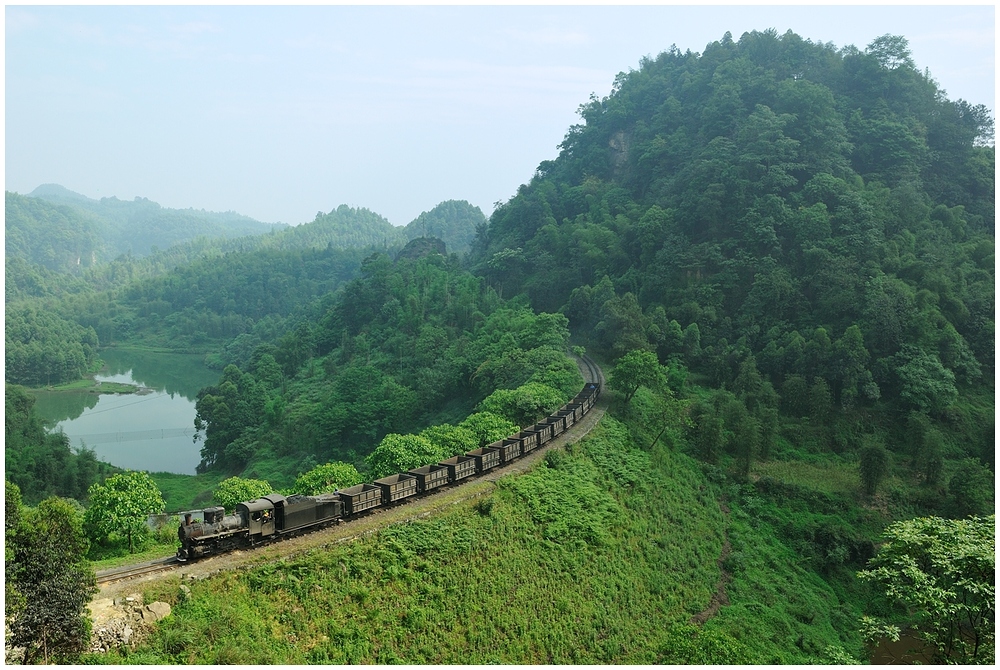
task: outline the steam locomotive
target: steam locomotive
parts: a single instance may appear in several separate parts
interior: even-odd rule
[[[196,521],[189,512],[177,531],[181,546],[176,554],[179,561],[186,561],[218,553],[247,548],[347,521],[371,510],[392,505],[413,496],[422,495],[470,477],[478,476],[522,457],[552,440],[584,417],[597,401],[601,391],[600,382],[587,383],[581,392],[555,413],[515,434],[481,448],[439,462],[333,492],[314,496],[273,494],[238,504],[234,514],[226,515],[223,507],[213,507],[202,510],[203,521]]]

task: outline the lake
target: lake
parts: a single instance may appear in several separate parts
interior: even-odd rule
[[[94,379],[138,385],[142,389],[136,394],[97,394],[85,391],[34,391],[38,413],[52,426],[51,431],[64,431],[74,448],[84,445],[94,450],[98,458],[122,468],[193,475],[200,460],[201,439],[194,441],[195,402],[198,390],[217,382],[221,372],[203,366],[203,355],[159,353],[133,350],[108,349],[100,354],[106,365]]]

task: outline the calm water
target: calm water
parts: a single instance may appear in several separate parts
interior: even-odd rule
[[[100,353],[107,366],[95,378],[100,381],[122,382],[145,387],[139,394],[114,395],[79,392],[35,392],[39,414],[68,436],[73,447],[84,445],[94,450],[98,458],[123,468],[193,475],[200,460],[201,440],[194,441],[195,400],[199,389],[217,383],[220,372],[204,367],[201,355],[151,353],[111,349]]]

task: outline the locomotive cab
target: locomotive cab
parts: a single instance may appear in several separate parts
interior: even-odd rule
[[[276,529],[274,503],[266,498],[261,498],[254,501],[238,503],[236,510],[238,515],[242,517],[247,526],[251,542],[258,539],[272,536]]]

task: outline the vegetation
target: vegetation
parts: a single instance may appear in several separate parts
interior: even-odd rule
[[[273,345],[258,345],[244,371],[234,365],[227,366],[218,384],[202,390],[197,403],[196,427],[205,434],[201,470],[241,471],[245,477],[266,478],[279,488],[289,487],[298,475],[319,463],[339,460],[367,470],[365,460],[389,434],[406,435],[449,420],[464,421],[478,402],[497,389],[517,389],[523,397],[535,382],[550,389],[545,403],[560,403],[577,392],[582,382],[576,366],[564,355],[569,335],[563,315],[535,314],[517,303],[503,304],[492,290],[459,266],[457,259],[434,254],[417,259],[401,258],[394,262],[377,253],[364,261],[360,277],[348,283],[331,301],[323,318],[317,323],[304,322]],[[516,431],[503,424],[505,432],[494,438],[498,427],[480,423],[471,428],[478,442],[485,432],[494,440]],[[437,452],[424,449],[427,460],[408,467],[431,463]]]
[[[228,238],[260,234],[282,227],[261,223],[231,212],[221,214],[202,211],[165,209],[145,198],[138,197],[133,201],[121,201],[114,197],[94,200],[55,185],[42,185],[27,196],[6,192],[6,242],[8,256],[17,256],[52,270],[77,271],[126,255],[146,256],[153,252],[202,237],[211,238]]]
[[[363,482],[363,478],[354,466],[341,462],[330,462],[316,467],[300,475],[292,486],[291,493],[307,495],[318,495],[324,493],[332,493],[339,489],[344,489]]]
[[[867,569],[859,573],[860,579],[877,583],[889,601],[900,606],[907,625],[918,632],[919,637],[934,650],[934,660],[939,663],[990,664],[995,663],[995,516],[953,520],[930,517],[905,520],[890,525],[883,534],[884,543]],[[899,637],[900,627],[866,618],[865,623],[869,641],[876,642],[883,636]]]
[[[5,370],[7,378],[13,383],[38,386],[56,384],[77,379],[93,368],[97,358],[98,339],[95,331],[26,303],[21,303],[14,305],[8,305],[5,312]]]
[[[83,500],[90,486],[118,470],[109,464],[99,461],[93,451],[86,449],[75,451],[70,448],[68,440],[64,434],[47,434],[42,421],[34,408],[35,398],[23,388],[8,383],[5,387],[5,478],[18,486],[23,493],[25,502],[35,504],[48,497],[56,496]]]
[[[412,240],[421,237],[435,238],[444,242],[448,250],[458,253],[468,252],[478,230],[486,225],[486,218],[480,209],[465,201],[450,200],[441,203],[428,212],[422,212],[419,216],[406,226],[405,231],[408,239]]]
[[[238,503],[257,499],[263,496],[271,494],[274,490],[268,482],[259,480],[245,479],[233,477],[220,482],[214,493],[214,501],[230,512],[234,511]]]
[[[98,215],[8,194],[16,253],[7,255],[8,371],[30,384],[61,382],[90,368],[98,345],[126,341],[200,349],[222,375],[198,395],[196,427],[206,437],[196,486],[202,492],[226,478],[265,480],[280,490],[320,491],[426,464],[512,434],[579,390],[580,375],[565,353],[571,338],[608,362],[615,412],[588,441],[551,455],[531,474],[502,480],[492,495],[445,516],[386,529],[377,538],[200,584],[143,650],[114,660],[133,662],[412,663],[842,663],[864,657],[861,616],[868,635],[915,625],[945,660],[981,661],[992,647],[992,616],[975,599],[987,592],[984,532],[951,520],[994,514],[994,123],[986,108],[950,100],[912,60],[904,37],[883,35],[861,52],[765,30],[711,43],[699,54],[671,49],[618,76],[610,95],[584,103],[559,152],[484,223],[467,203],[444,203],[403,231],[372,212],[342,206],[292,229],[230,240],[197,240],[151,254],[65,269],[66,259],[95,247]],[[27,487],[75,491],[95,477],[84,453],[73,461],[41,432],[24,393],[8,386],[8,462]],[[61,231],[46,247],[31,233],[44,218]],[[974,640],[937,608],[968,617]],[[952,556],[959,575],[936,565],[930,556]],[[472,226],[477,231],[467,255],[454,254]],[[901,583],[922,579],[898,604]],[[888,525],[886,549],[876,555],[876,542]]]
[[[89,505],[84,516],[84,523],[91,538],[95,543],[112,544],[121,537],[127,540],[128,551],[133,554],[137,546],[141,546],[150,533],[146,522],[150,515],[162,513],[166,507],[159,490],[146,472],[129,471],[111,476],[102,483],[94,483],[88,490]]]
[[[581,106],[582,123],[570,129],[557,159],[541,163],[534,177],[494,213],[471,252],[476,271],[504,295],[526,294],[535,310],[561,311],[589,349],[619,360],[621,378],[610,379],[626,395],[638,385],[634,374],[655,370],[650,359],[625,378],[627,364],[645,350],[682,378],[688,371],[711,390],[692,401],[693,438],[704,461],[723,465],[736,456],[736,470],[748,476],[754,462],[773,460],[787,444],[816,456],[850,455],[864,474],[866,490],[874,494],[893,470],[907,478],[913,513],[952,514],[967,482],[977,480],[971,513],[991,513],[987,470],[993,470],[994,271],[993,120],[985,108],[947,99],[927,73],[915,69],[904,38],[885,35],[864,51],[808,42],[795,34],[763,31],[711,43],[701,55],[672,49],[617,77],[612,93]],[[947,496],[930,493],[961,467],[962,475],[949,481]]]
[[[23,647],[23,662],[28,663],[63,663],[75,659],[89,638],[90,623],[86,607],[96,590],[95,577],[85,558],[88,546],[82,527],[83,523],[78,507],[65,499],[54,497],[44,499],[36,508],[22,507],[18,486],[5,480],[5,618],[9,631],[7,642],[11,647]]]

